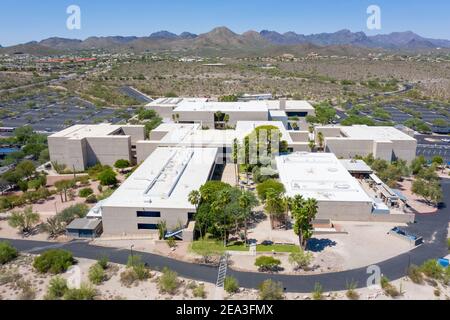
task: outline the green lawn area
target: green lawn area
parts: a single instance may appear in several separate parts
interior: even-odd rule
[[[248,251],[250,247],[245,247],[243,243],[239,242],[229,243],[225,250],[222,242],[218,241],[194,241],[191,246],[192,251],[196,252],[200,252],[204,250],[205,246],[207,246],[209,250],[219,252],[223,252],[224,250],[231,251]],[[286,252],[284,253],[300,252],[300,248],[295,245],[291,245],[275,244],[273,245],[257,245],[257,252],[277,252],[281,253]]]

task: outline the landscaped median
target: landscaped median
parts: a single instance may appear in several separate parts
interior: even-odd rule
[[[244,252],[250,250],[249,245],[245,246],[243,242],[238,241],[234,242],[230,242],[225,248],[223,242],[217,241],[213,241],[201,240],[193,242],[191,246],[191,250],[195,253],[202,255],[206,252],[208,252],[211,254],[220,254],[226,251],[239,251]],[[257,252],[270,252],[285,253],[300,252],[299,246],[286,244],[273,244],[269,245],[259,244],[255,247]]]

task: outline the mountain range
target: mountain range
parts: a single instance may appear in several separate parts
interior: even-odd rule
[[[36,54],[48,54],[78,50],[102,49],[107,50],[129,50],[137,52],[160,50],[180,50],[198,52],[223,50],[228,51],[257,51],[262,49],[273,50],[280,47],[293,50],[301,48],[319,49],[324,47],[345,48],[409,51],[433,50],[439,48],[450,49],[450,40],[424,38],[410,31],[404,32],[397,32],[381,35],[369,36],[362,32],[354,32],[345,29],[337,32],[306,35],[293,32],[279,33],[275,31],[264,30],[260,32],[249,31],[242,34],[238,34],[225,27],[218,27],[207,33],[198,35],[188,32],[184,32],[178,35],[167,31],[159,31],[143,37],[127,36],[91,37],[84,40],[60,38],[56,37],[46,39],[39,42],[35,41],[10,47],[0,47],[0,53],[9,53],[22,52]]]

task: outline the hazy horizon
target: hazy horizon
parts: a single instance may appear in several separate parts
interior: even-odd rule
[[[427,38],[450,40],[450,31],[447,14],[450,10],[450,1],[436,0],[427,2],[420,0],[400,0],[396,1],[382,0],[348,0],[344,2],[333,0],[302,1],[296,0],[249,0],[245,1],[231,0],[224,2],[201,0],[141,1],[99,0],[95,1],[81,0],[48,0],[42,3],[30,0],[3,0],[0,16],[0,29],[9,31],[0,33],[0,45],[8,46],[57,37],[83,40],[92,36],[102,37],[107,36],[148,36],[152,33],[164,30],[178,34],[185,31],[199,34],[207,32],[218,26],[225,26],[238,34],[250,30],[260,31],[265,29],[283,33],[291,31],[302,34],[332,33],[346,28],[354,32],[362,31],[368,35],[385,34],[396,32],[411,31]],[[67,30],[66,25],[67,15],[66,10],[72,3],[81,7],[81,30]],[[366,8],[374,3],[381,8],[381,30],[368,30],[366,24],[368,16]]]

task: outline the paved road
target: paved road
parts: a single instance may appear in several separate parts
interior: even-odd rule
[[[447,241],[448,233],[447,229],[450,218],[450,179],[443,180],[444,198],[449,205],[439,210],[437,214],[429,216],[417,215],[417,223],[411,225],[405,230],[424,238],[425,244],[407,253],[403,254],[378,264],[383,274],[392,280],[398,279],[404,276],[408,266],[412,264],[420,265],[426,260],[442,257],[447,254]],[[247,272],[240,272],[229,269],[228,274],[237,278],[241,286],[249,288],[257,288],[260,283],[268,278],[283,282],[286,292],[309,292],[313,291],[315,284],[320,283],[326,291],[345,290],[349,281],[355,281],[359,287],[365,287],[368,276],[366,267],[348,271],[315,275],[295,275],[266,274]],[[55,247],[62,248],[72,251],[75,257],[97,259],[103,255],[107,255],[113,263],[125,264],[130,253],[128,250],[91,246],[87,242],[77,241],[66,244],[60,244],[22,240],[8,240],[21,251],[27,252],[38,253]],[[139,252],[145,262],[154,269],[159,270],[166,267],[176,271],[182,276],[202,281],[215,283],[217,278],[217,268],[210,266],[205,266],[187,263],[148,253]]]

